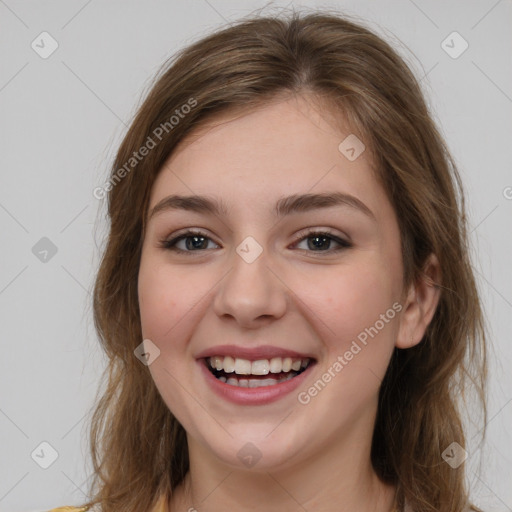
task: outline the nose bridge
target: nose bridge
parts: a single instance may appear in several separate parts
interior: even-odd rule
[[[272,262],[268,249],[264,248],[255,238],[248,236],[236,248],[230,261],[232,269],[222,281],[214,302],[215,311],[219,317],[227,315],[232,317],[241,324],[247,326],[252,325],[257,319],[273,317],[278,318],[284,314],[286,307],[286,293],[285,288],[280,281],[276,278],[271,270]]]

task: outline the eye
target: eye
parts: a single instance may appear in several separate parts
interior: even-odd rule
[[[301,249],[310,252],[330,252],[328,253],[338,252],[348,248],[353,247],[351,243],[331,233],[327,230],[321,231],[310,231],[305,234],[303,233],[299,235],[297,239],[299,244],[295,243],[296,247],[305,241],[307,249]],[[335,249],[331,249],[332,241],[339,246]]]
[[[293,245],[308,252],[335,253],[348,248],[353,247],[351,243],[331,233],[326,229],[321,231],[314,231],[304,232],[297,236]],[[160,247],[176,252],[181,253],[200,252],[208,250],[209,241],[218,248],[219,247],[206,233],[199,231],[189,230],[169,240],[164,239],[160,241]],[[300,244],[306,242],[306,249],[298,247]],[[339,247],[332,249],[331,246],[333,242]]]
[[[191,252],[198,252],[198,250],[206,250],[209,241],[213,242],[218,247],[206,234],[200,231],[194,231],[190,230],[170,240],[161,240],[159,245],[163,248],[182,253]],[[182,247],[177,246],[183,242]]]

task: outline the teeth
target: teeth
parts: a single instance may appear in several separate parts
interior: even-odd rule
[[[252,369],[251,373],[254,375],[266,375],[269,373],[270,369],[270,362],[267,360],[259,360],[252,362]]]
[[[231,377],[227,379],[223,376],[219,377],[219,380],[233,386],[239,387],[254,388],[276,385],[277,384],[289,380],[295,375],[290,374],[285,377],[281,379],[272,378],[262,379],[238,379],[234,377]]]
[[[247,360],[243,359],[238,359],[238,357],[235,361],[234,369],[235,373],[239,374],[240,375],[248,375],[252,373],[255,371],[251,371],[252,367],[251,362]]]
[[[304,359],[287,357],[283,358],[277,357],[269,360],[265,359],[253,361],[239,358],[235,358],[228,356],[214,356],[207,359],[211,368],[218,370],[222,370],[226,373],[234,373],[238,375],[265,375],[291,371],[298,372],[302,368],[306,368],[310,362],[309,358]],[[263,379],[257,382],[264,382]]]
[[[274,358],[270,360],[270,372],[273,373],[280,373],[282,368],[282,363],[281,358]]]
[[[229,356],[227,356],[223,358],[223,364],[221,369],[222,369],[227,373],[233,373],[235,368],[235,360]]]
[[[211,362],[210,363],[212,367],[218,370],[222,370],[223,368],[223,358],[218,356],[216,356],[211,358]]]
[[[288,372],[291,370],[292,362],[292,358],[288,357],[287,357],[282,360],[282,371],[287,372]]]
[[[301,360],[295,360],[297,361],[293,361],[291,366],[292,370],[297,371],[299,371],[301,367]]]

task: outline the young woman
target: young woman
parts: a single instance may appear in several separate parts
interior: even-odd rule
[[[106,512],[260,510],[264,511],[453,512],[473,510],[464,481],[465,439],[458,399],[471,381],[485,411],[485,334],[480,303],[469,258],[462,188],[457,170],[431,118],[416,79],[398,54],[376,34],[336,14],[320,13],[245,19],[186,48],[161,73],[135,118],[119,150],[109,181],[94,193],[107,196],[111,231],[96,281],[94,300],[95,324],[108,358],[107,385],[92,422],[91,445],[96,478],[91,500],[80,509]]]

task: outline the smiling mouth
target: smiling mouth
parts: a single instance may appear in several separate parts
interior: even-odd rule
[[[288,357],[282,358],[278,357],[270,359],[263,359],[252,361],[245,359],[235,358],[228,356],[212,356],[204,359],[205,364],[212,374],[220,381],[229,385],[238,387],[253,388],[272,386],[290,380],[304,372],[308,367],[316,362],[310,358],[294,358]]]

